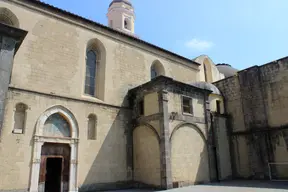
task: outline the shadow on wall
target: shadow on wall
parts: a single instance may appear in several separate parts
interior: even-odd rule
[[[113,111],[108,108],[105,113],[102,114],[106,116],[101,118],[101,114],[95,114],[98,116],[98,120],[97,135],[96,140],[90,140],[82,141],[79,146],[79,151],[83,156],[78,158],[80,158],[82,162],[91,162],[91,165],[85,178],[79,185],[79,192],[85,191],[106,190],[113,190],[121,188],[129,188],[131,187],[127,173],[127,163],[131,160],[126,158],[127,154],[126,138],[128,131],[130,120],[124,118],[131,117],[130,110],[120,108],[115,118],[107,118],[107,113],[113,116]],[[79,164],[78,171],[78,177],[80,176],[79,172],[84,171],[81,167],[85,168],[86,165]],[[92,156],[96,156],[93,162],[88,158],[94,157]],[[114,119],[114,123],[109,122],[109,119]],[[111,123],[111,126],[107,126],[104,126]],[[80,138],[84,140],[88,138],[86,138]],[[86,150],[83,152],[80,150]]]

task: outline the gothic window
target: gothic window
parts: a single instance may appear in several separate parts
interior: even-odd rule
[[[92,96],[96,96],[96,81],[97,59],[97,55],[95,51],[94,50],[90,50],[87,52],[86,63],[86,68],[85,85],[85,94],[87,94]]]
[[[188,114],[193,114],[192,98],[183,96],[182,99],[182,109],[183,113]]]
[[[96,140],[97,136],[97,119],[96,115],[90,114],[88,117],[88,130],[87,134],[88,140]]]
[[[23,134],[25,129],[26,118],[26,114],[27,106],[25,104],[21,103],[20,103],[16,105],[16,107],[14,115],[14,126],[13,133],[18,134]]]
[[[60,114],[58,113],[56,113],[49,116],[44,125],[44,129],[43,134],[44,136],[57,137],[71,137],[71,134],[70,125],[66,119]]]

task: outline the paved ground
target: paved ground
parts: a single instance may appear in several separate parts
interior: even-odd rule
[[[288,182],[276,182],[254,181],[232,181],[230,182],[226,182],[213,184],[205,185],[200,185],[175,189],[167,190],[167,192],[283,192],[288,192]],[[115,191],[118,192],[150,192],[152,191],[142,190],[123,190],[119,191]]]

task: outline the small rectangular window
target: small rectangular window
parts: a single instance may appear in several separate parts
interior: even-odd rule
[[[182,107],[183,113],[192,114],[193,114],[192,99],[192,98],[187,97],[183,96],[182,99]]]
[[[141,101],[140,100],[138,104],[139,110],[139,115],[144,115],[144,101],[142,100]]]
[[[220,114],[221,112],[221,101],[217,100],[216,101],[216,112]]]

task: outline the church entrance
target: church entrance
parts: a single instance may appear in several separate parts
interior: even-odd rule
[[[41,162],[39,182],[39,191],[42,192],[68,192],[69,190],[69,183],[70,161],[70,146],[66,144],[65,144],[44,143],[42,147],[41,156]]]
[[[62,170],[63,158],[59,157],[57,158],[47,158],[46,165],[46,175],[45,188],[45,192],[61,192],[61,186]]]

